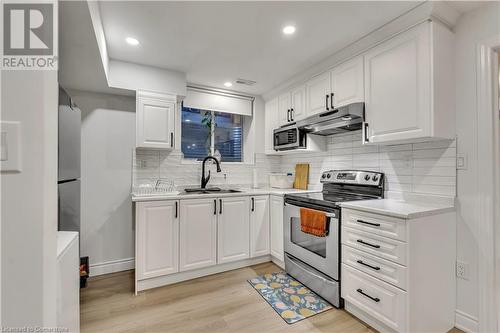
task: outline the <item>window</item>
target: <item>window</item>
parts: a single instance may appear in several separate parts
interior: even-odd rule
[[[216,156],[220,154],[222,162],[243,162],[243,116],[234,114],[216,112],[208,110],[203,110],[192,108],[182,107],[182,124],[181,147],[185,158],[200,160],[208,155],[212,155]]]

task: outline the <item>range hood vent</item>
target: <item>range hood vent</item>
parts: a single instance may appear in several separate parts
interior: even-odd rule
[[[354,103],[332,110],[311,116],[297,122],[297,127],[302,130],[312,134],[321,135],[330,135],[361,129],[364,118],[364,103],[360,102],[361,103]]]

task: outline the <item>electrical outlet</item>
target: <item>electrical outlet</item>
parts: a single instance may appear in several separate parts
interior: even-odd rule
[[[456,263],[456,274],[457,278],[463,279],[465,280],[469,280],[469,264],[464,262],[458,261]]]

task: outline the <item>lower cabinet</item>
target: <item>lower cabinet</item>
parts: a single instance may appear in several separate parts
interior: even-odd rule
[[[250,257],[256,257],[270,254],[270,209],[269,196],[266,195],[251,197],[250,200]]]
[[[270,232],[271,238],[271,255],[277,259],[283,262],[284,260],[284,255],[283,214],[284,200],[283,196],[271,195],[270,198],[270,206],[271,228]]]
[[[179,271],[178,250],[179,220],[178,201],[152,201],[150,202],[140,202],[136,204],[136,270],[137,279],[140,280],[175,273]]]
[[[227,197],[222,199],[218,199],[219,202],[217,232],[218,236],[217,249],[217,263],[221,264],[249,258],[250,254],[249,243],[250,236],[249,223],[250,216],[249,211],[249,199],[246,195],[245,197]]]
[[[180,201],[180,222],[179,243],[180,271],[184,271],[211,266],[217,264],[217,256],[216,252],[217,246],[217,199],[192,199]]]

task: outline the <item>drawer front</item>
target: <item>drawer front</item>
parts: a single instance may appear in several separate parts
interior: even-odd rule
[[[406,318],[407,310],[406,299],[407,295],[406,292],[350,267],[342,263],[342,283],[341,294],[344,300],[359,308],[396,331],[401,332],[406,331]]]
[[[407,246],[406,243],[392,239],[353,229],[342,226],[342,243],[349,246],[374,255],[400,264],[406,266],[406,250]]]
[[[400,288],[406,290],[407,283],[406,279],[407,275],[407,269],[406,267],[361,251],[355,249],[345,245],[342,245],[342,263],[348,265],[368,274]]]
[[[342,225],[355,229],[403,241],[407,241],[406,232],[406,220],[382,215],[347,209],[342,209]]]

